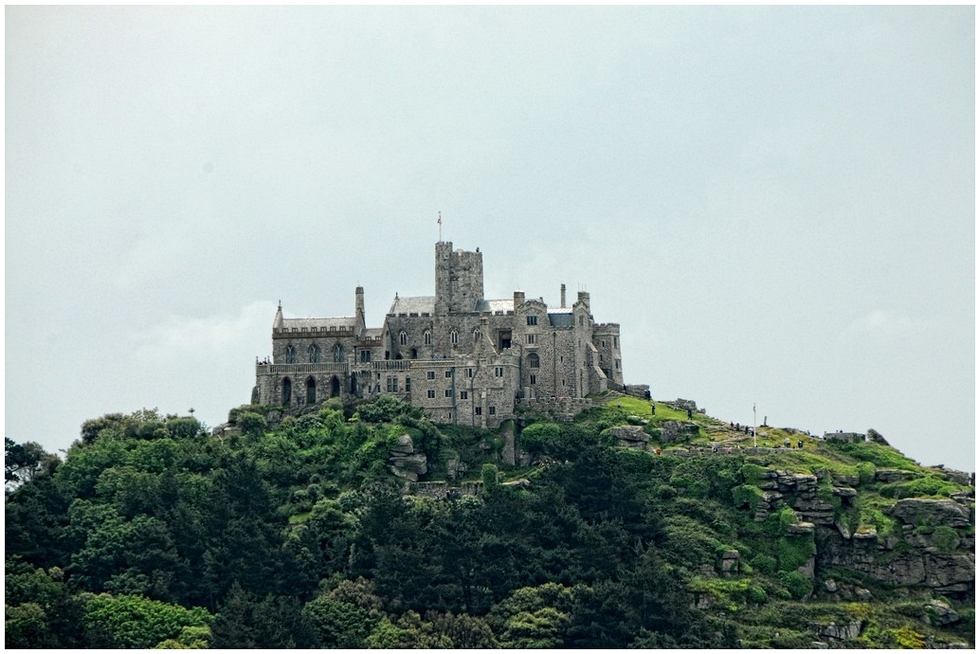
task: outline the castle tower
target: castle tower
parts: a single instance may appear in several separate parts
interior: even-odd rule
[[[482,253],[460,250],[452,251],[452,242],[441,242],[436,243],[435,260],[435,314],[440,315],[475,311],[478,303],[483,299],[483,270]]]

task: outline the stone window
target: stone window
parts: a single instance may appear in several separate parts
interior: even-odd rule
[[[532,352],[528,357],[528,368],[540,368],[540,360],[538,354]]]
[[[447,369],[445,372],[445,377],[447,378],[451,378],[452,376],[452,369]]]
[[[282,380],[282,404],[289,406],[291,399],[291,379],[287,377]]]
[[[604,339],[600,341],[601,345],[601,347],[606,347],[606,342]]]
[[[620,369],[621,365],[621,360],[617,359],[615,361],[615,367],[618,371]]]
[[[530,315],[526,316],[527,325],[530,326],[534,326],[538,324],[538,316],[534,315]]]
[[[399,335],[399,344],[402,345],[407,345],[408,337],[407,333],[405,331],[401,331]]]
[[[291,345],[287,345],[285,352],[285,359],[287,364],[292,364],[296,363],[296,352],[295,348]]]
[[[474,411],[475,415],[479,416],[482,415],[482,407],[477,406],[477,407],[474,408]]]
[[[445,389],[444,392],[444,396],[448,398],[452,397],[453,391],[452,393],[452,389]]]
[[[495,406],[490,406],[489,409],[489,415],[493,416],[494,415],[496,414],[496,410]]]
[[[464,400],[468,399],[468,391],[464,390],[460,392],[460,400]]]
[[[479,330],[474,330],[473,335],[473,341],[475,345],[479,342],[480,338],[481,335]]]
[[[310,363],[318,363],[320,359],[320,352],[318,346],[312,343],[309,348],[309,359]]]
[[[432,345],[432,338],[430,330],[426,330],[423,334],[423,344],[428,346]]]
[[[405,392],[407,393],[411,391],[411,378],[406,376],[405,381]]]
[[[452,329],[450,333],[450,338],[451,344],[455,345],[458,344],[458,333],[456,329]]]
[[[619,341],[618,336],[614,336],[613,339],[613,346],[617,348],[619,347]]]
[[[535,385],[536,383],[536,376],[535,374],[531,374],[530,377],[530,383],[531,385]]]
[[[495,377],[503,377],[504,373],[504,371],[503,367],[495,367],[494,372]]]
[[[472,368],[467,368],[466,371],[466,377],[469,378],[473,378],[474,374],[474,372]]]
[[[430,400],[431,399],[435,398],[435,391],[431,389],[430,388],[427,392],[427,396]]]
[[[579,326],[583,326],[584,324],[584,316],[579,315]]]
[[[435,371],[430,370],[426,372],[426,378],[429,380],[434,380],[435,378]]]
[[[307,397],[307,404],[316,404],[316,384],[315,380],[312,376],[307,379],[306,383]]]
[[[526,334],[526,343],[530,345],[531,344],[536,344],[537,342],[537,335],[535,334]]]
[[[334,346],[333,351],[333,362],[343,362],[343,348],[339,343]]]
[[[398,393],[398,377],[387,377],[386,384],[386,388],[387,392],[392,393]]]
[[[362,349],[360,352],[360,363],[367,363],[371,361],[371,351],[367,349]]]

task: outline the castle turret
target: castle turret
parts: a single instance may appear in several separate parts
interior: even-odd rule
[[[355,324],[354,326],[355,334],[362,335],[365,329],[364,293],[364,288],[358,285],[355,292]]]

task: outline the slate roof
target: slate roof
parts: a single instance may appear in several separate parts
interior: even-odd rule
[[[329,318],[297,318],[283,319],[282,324],[282,328],[290,330],[294,328],[300,329],[305,328],[310,329],[315,328],[319,329],[324,327],[353,328],[355,323],[355,317],[333,317]]]
[[[513,298],[509,298],[505,299],[481,300],[477,305],[476,310],[480,312],[489,312],[494,313],[498,311],[506,312],[514,310]]]
[[[434,314],[435,296],[403,297],[395,297],[388,314],[415,313],[419,314],[424,313]]]

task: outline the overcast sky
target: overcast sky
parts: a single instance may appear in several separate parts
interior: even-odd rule
[[[717,418],[751,424],[756,403],[759,422],[816,432],[875,428],[904,453],[924,463],[975,470],[975,50],[974,7],[536,7],[167,7],[7,7],[6,16],[5,431],[16,441],[36,440],[52,451],[69,447],[85,419],[147,407],[196,416],[213,428],[251,397],[255,357],[271,355],[271,325],[278,299],[287,317],[353,315],[354,286],[365,286],[368,325],[380,327],[394,295],[432,295],[437,212],[442,211],[444,240],[484,254],[486,296],[505,299],[517,288],[556,306],[561,285],[590,292],[596,320],[621,323],[625,380],[649,384],[656,399],[692,398]]]

